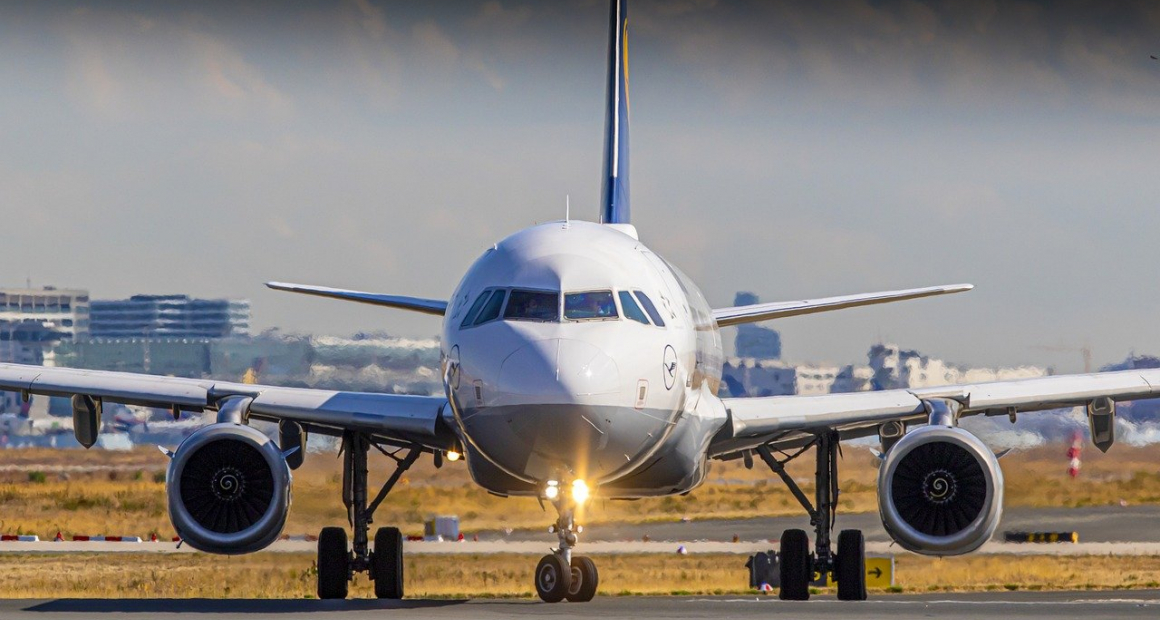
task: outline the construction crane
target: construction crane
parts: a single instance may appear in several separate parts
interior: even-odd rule
[[[1083,361],[1085,373],[1092,373],[1092,353],[1090,345],[1086,343],[1082,346],[1058,345],[1037,345],[1029,348],[1036,350],[1054,352],[1075,353],[1077,352],[1081,354]]]

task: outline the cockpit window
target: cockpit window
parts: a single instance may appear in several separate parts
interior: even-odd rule
[[[611,291],[589,291],[591,292],[571,293],[566,295],[564,305],[564,318],[570,320],[614,320],[619,317],[613,296]]]
[[[622,310],[626,318],[649,326],[649,320],[628,291],[619,291],[618,294]]]
[[[493,320],[498,319],[503,303],[506,290],[501,289],[494,291],[486,304],[479,313],[478,317],[473,321],[472,325],[479,325]]]
[[[472,324],[486,302],[491,296],[494,291],[486,290],[482,293],[481,293],[469,310],[460,326],[462,328],[466,327]]]
[[[665,326],[663,319],[650,298],[642,291],[634,291],[634,294],[656,326],[661,327]]]
[[[513,290],[504,314],[504,319],[540,321],[551,322],[557,321],[559,316],[559,293],[527,290]]]

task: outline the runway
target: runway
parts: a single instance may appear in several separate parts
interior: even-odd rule
[[[370,600],[332,601],[302,600],[116,600],[104,599],[0,600],[0,616],[5,618],[50,620],[55,618],[75,620],[129,616],[154,617],[177,613],[197,613],[200,619],[244,617],[255,620],[293,615],[304,620],[339,618],[345,620],[382,619],[388,611],[393,618],[462,620],[468,618],[548,617],[564,619],[589,620],[594,617],[660,619],[769,617],[807,619],[889,618],[899,620],[926,618],[961,618],[975,620],[982,617],[1055,620],[1111,618],[1155,618],[1160,612],[1160,590],[1103,592],[1047,592],[890,595],[859,603],[835,601],[833,597],[818,597],[808,602],[785,602],[772,597],[600,597],[587,604],[546,604],[529,600],[477,600],[471,601],[409,600],[389,602]]]

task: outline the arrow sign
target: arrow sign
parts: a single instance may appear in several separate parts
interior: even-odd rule
[[[876,567],[872,570],[867,572],[868,575],[872,575],[876,578],[881,578],[882,574],[883,574],[881,568]]]

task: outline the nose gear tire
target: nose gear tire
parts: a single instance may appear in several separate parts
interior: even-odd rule
[[[551,603],[559,602],[567,596],[571,582],[571,568],[560,555],[550,554],[543,557],[539,562],[535,571],[534,584],[538,595],[543,601]]]
[[[592,600],[598,590],[599,576],[595,563],[590,558],[583,556],[573,556],[571,563],[571,580],[566,599],[571,602],[587,602]]]

